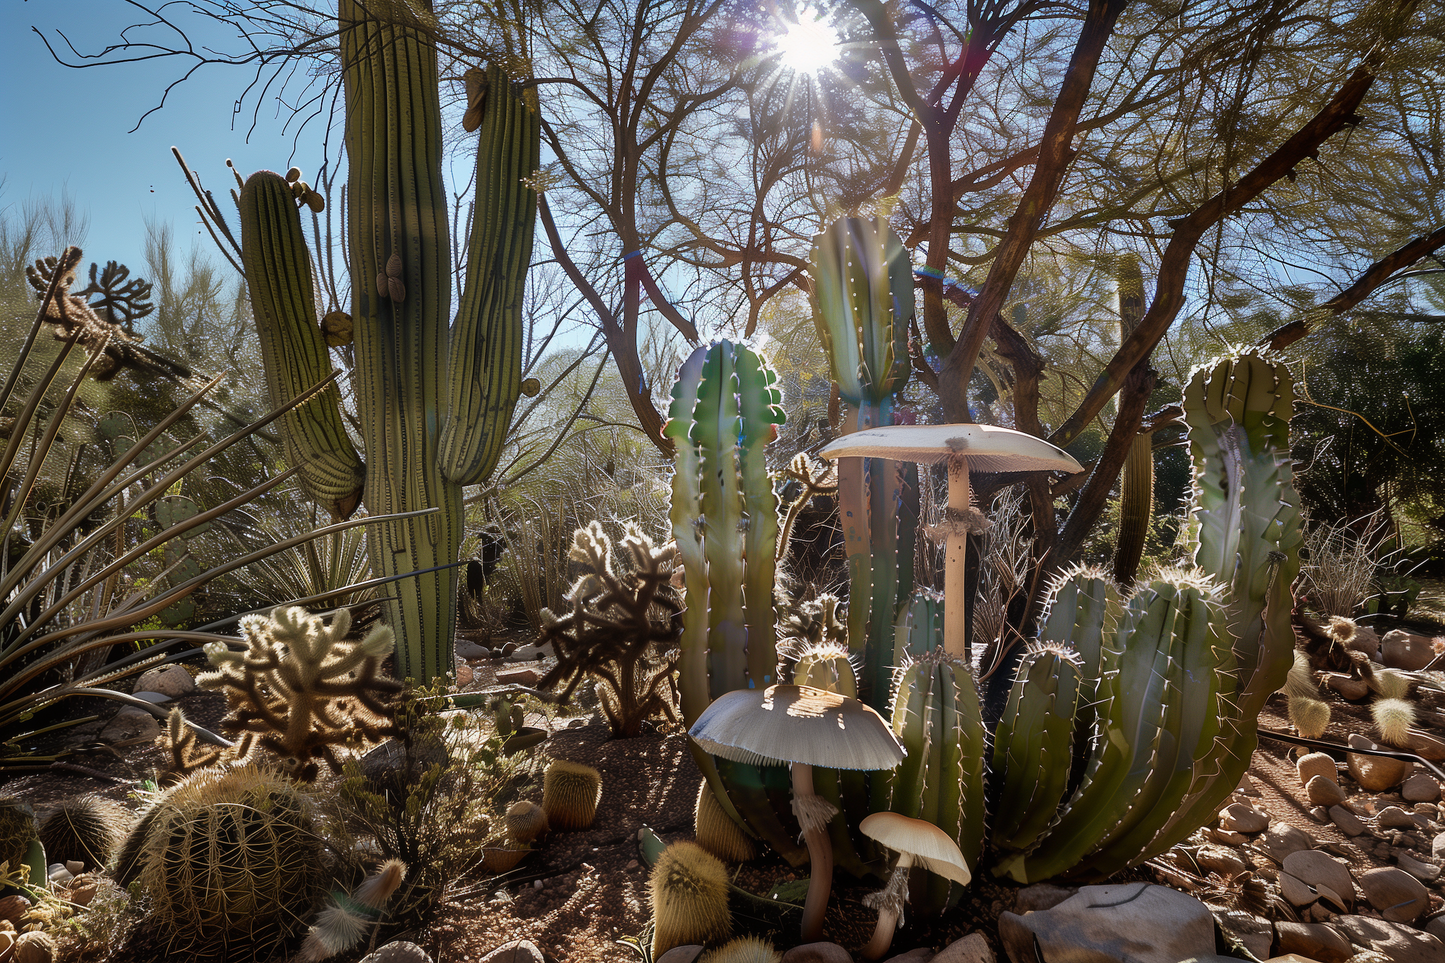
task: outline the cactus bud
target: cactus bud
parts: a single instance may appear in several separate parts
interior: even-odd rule
[[[541,386],[540,380],[536,378],[526,378],[521,385],[521,393],[527,397],[534,397],[540,392]]]
[[[322,213],[325,208],[325,200],[323,196],[311,189],[304,197],[303,200],[312,211],[317,214]]]
[[[321,329],[324,341],[330,347],[341,347],[352,343],[354,335],[353,322],[351,315],[344,311],[334,310],[324,316],[321,323]]]
[[[405,288],[402,282],[396,278],[388,278],[388,283],[387,292],[392,301],[399,304],[405,300]]]

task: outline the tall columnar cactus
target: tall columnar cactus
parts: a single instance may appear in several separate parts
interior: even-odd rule
[[[679,369],[664,433],[675,445],[671,522],[678,555],[684,569],[685,608],[679,658],[680,701],[685,722],[690,726],[715,698],[735,689],[765,687],[776,681],[776,631],[773,596],[779,503],[766,469],[765,449],[785,419],[775,373],[750,348],[724,340],[695,350]],[[787,793],[787,773],[714,759],[694,746],[694,755],[726,811],[790,859],[802,860],[806,855],[767,798],[768,787]]]
[[[345,140],[350,167],[347,191],[359,426],[366,455],[364,465],[341,429],[335,392],[307,406],[287,424],[288,457],[306,466],[303,477],[312,496],[340,515],[364,501],[373,516],[434,507],[440,511],[377,526],[370,543],[373,572],[377,576],[424,572],[402,582],[390,613],[397,636],[398,675],[426,680],[451,670],[456,598],[454,568],[461,540],[463,486],[482,482],[493,469],[521,387],[521,295],[531,252],[537,198],[529,180],[539,166],[540,124],[533,94],[522,94],[498,66],[486,70],[477,157],[476,202],[467,260],[467,277],[455,318],[451,310],[452,258],[443,178],[437,57],[422,4],[405,0],[381,6],[340,0],[339,29],[346,103]],[[310,273],[293,192],[281,176],[262,171],[249,178],[241,194],[242,246],[271,393],[283,398],[320,381],[330,371],[312,301]]]
[[[914,287],[907,252],[883,219],[841,218],[816,237],[811,254],[816,292],[815,319],[844,408],[842,431],[851,432],[894,423],[895,397],[908,377],[907,330],[915,309]],[[850,647],[864,656],[858,684],[862,699],[881,712],[887,713],[892,667],[891,654],[894,623],[912,588],[913,551],[917,525],[918,468],[912,463],[847,457],[838,463],[838,498],[850,579],[848,634]]]
[[[1137,575],[1153,511],[1154,468],[1151,435],[1139,434],[1132,441],[1121,473],[1120,525],[1114,560],[1114,577],[1122,584],[1131,585]],[[1120,343],[1134,332],[1143,317],[1144,297],[1142,274],[1137,256],[1127,255],[1121,259],[1116,272],[1120,313]]]

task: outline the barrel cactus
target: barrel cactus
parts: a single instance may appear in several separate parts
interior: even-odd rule
[[[210,769],[190,777],[158,800],[148,826],[141,856],[140,884],[151,900],[151,918],[170,938],[172,948],[203,957],[264,959],[283,940],[302,927],[321,896],[323,843],[312,817],[309,798],[290,781],[266,769],[250,764],[228,769]]]

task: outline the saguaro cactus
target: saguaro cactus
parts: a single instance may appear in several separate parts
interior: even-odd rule
[[[308,406],[286,425],[289,457],[307,466],[303,476],[311,495],[340,515],[362,501],[373,515],[437,507],[434,513],[377,526],[369,546],[375,576],[422,572],[401,583],[389,614],[397,636],[397,674],[427,680],[451,669],[456,597],[454,568],[429,571],[456,561],[461,540],[463,486],[483,481],[495,466],[521,385],[521,297],[532,246],[537,196],[528,181],[539,164],[540,126],[533,94],[520,92],[498,66],[488,68],[481,100],[475,205],[464,290],[454,319],[451,310],[452,260],[444,186],[437,58],[421,5],[403,0],[379,6],[341,0],[338,11],[346,106],[345,140],[350,167],[347,190],[358,411],[365,467],[340,427],[336,394]],[[280,175],[261,171],[248,179],[241,195],[243,250],[271,392],[286,398],[321,379],[329,368],[310,295],[311,281],[294,196]]]

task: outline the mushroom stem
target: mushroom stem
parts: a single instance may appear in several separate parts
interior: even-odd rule
[[[794,812],[798,817],[810,858],[810,876],[801,925],[801,937],[804,942],[815,942],[821,938],[824,915],[830,894],[833,862],[831,844],[826,829],[828,817],[822,817],[820,810],[833,810],[832,806],[814,793],[812,765],[794,762],[791,767]]]
[[[971,655],[967,627],[966,559],[969,530],[961,523],[970,506],[970,482],[967,456],[955,454],[948,459],[948,488],[947,505],[950,523],[947,527],[944,582],[944,649],[948,655],[968,660]]]
[[[876,905],[879,914],[873,935],[861,952],[864,959],[873,960],[879,959],[889,950],[907,895],[909,869],[912,863],[912,856],[906,852],[902,854],[884,889],[865,898],[865,904]]]

